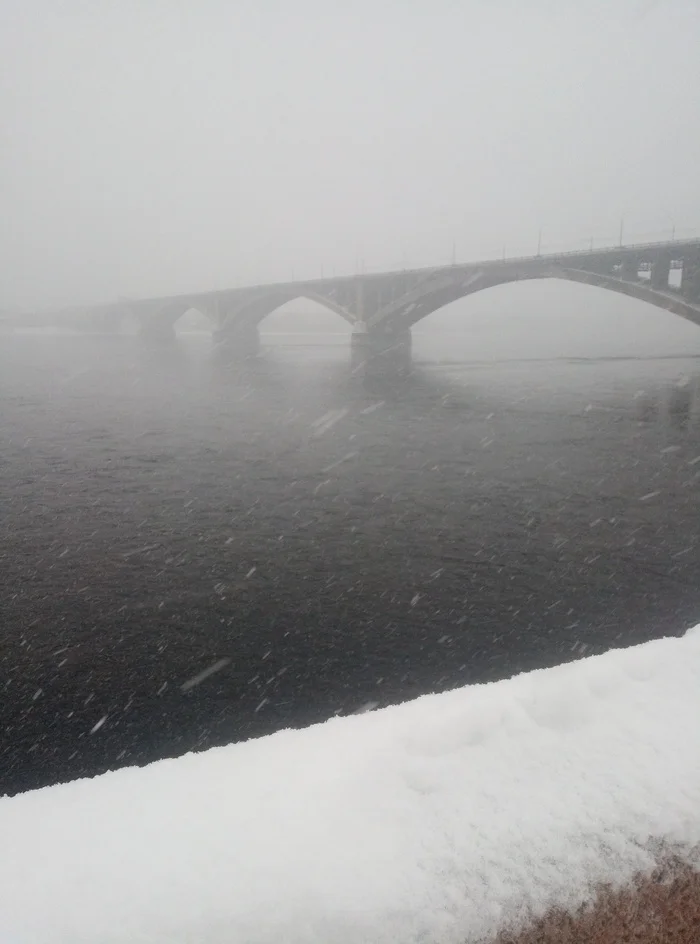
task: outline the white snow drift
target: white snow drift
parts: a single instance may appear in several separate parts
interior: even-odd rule
[[[599,880],[621,884],[651,865],[648,840],[661,837],[685,850],[700,841],[700,628],[686,634],[497,683],[422,698],[400,706],[185,757],[0,800],[0,940],[5,944],[402,944],[461,944],[487,936],[504,924],[558,905],[575,906]]]

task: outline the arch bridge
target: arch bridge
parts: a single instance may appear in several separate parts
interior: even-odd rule
[[[89,330],[117,330],[124,317],[136,318],[144,336],[153,339],[172,338],[176,321],[187,311],[194,308],[206,315],[211,322],[214,339],[242,357],[258,352],[258,325],[270,313],[293,299],[304,298],[317,302],[345,319],[352,328],[352,345],[369,353],[399,352],[410,357],[410,328],[423,318],[451,302],[498,285],[533,279],[565,279],[624,294],[674,313],[700,326],[700,238],[623,246],[593,250],[482,261],[438,267],[344,276],[244,287],[229,290],[133,300],[63,311],[66,316]],[[680,283],[676,286],[670,285],[670,272],[680,268]]]

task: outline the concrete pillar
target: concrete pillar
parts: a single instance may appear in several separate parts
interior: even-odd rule
[[[650,282],[651,287],[663,291],[667,290],[669,286],[670,266],[671,259],[667,256],[661,256],[652,262]]]
[[[681,277],[681,293],[688,302],[695,303],[700,303],[700,255],[696,257],[687,257],[683,259],[683,263]]]
[[[214,331],[212,337],[218,353],[235,361],[257,356],[260,351],[260,338],[257,324],[246,323],[236,324],[235,320]]]
[[[362,324],[365,317],[364,292],[364,282],[358,278],[355,285],[355,292],[354,309],[356,317],[360,320],[360,324]]]
[[[362,373],[365,378],[382,379],[394,379],[409,375],[412,364],[412,337],[410,329],[385,332],[375,329],[367,330],[361,325],[351,334],[351,359],[353,370]]]
[[[623,258],[619,272],[619,278],[628,281],[637,281],[639,277],[639,260],[636,258]]]

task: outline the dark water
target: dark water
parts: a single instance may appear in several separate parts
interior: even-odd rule
[[[192,338],[166,350],[149,349],[132,339],[14,337],[0,338],[0,692],[0,791],[11,792],[260,734],[471,682],[484,681],[683,629],[700,620],[700,360],[686,359],[549,360],[418,365],[410,381],[397,386],[351,374],[345,345],[280,348],[235,369],[213,361],[209,343]],[[198,685],[194,676],[221,660],[230,660]]]

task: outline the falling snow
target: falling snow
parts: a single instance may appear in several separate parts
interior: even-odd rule
[[[219,672],[230,664],[231,658],[221,658],[209,666],[183,682],[180,687],[182,692],[186,692],[194,688],[213,675]]]
[[[100,730],[107,720],[108,715],[104,715],[94,724],[90,731],[90,734],[93,734]]]

